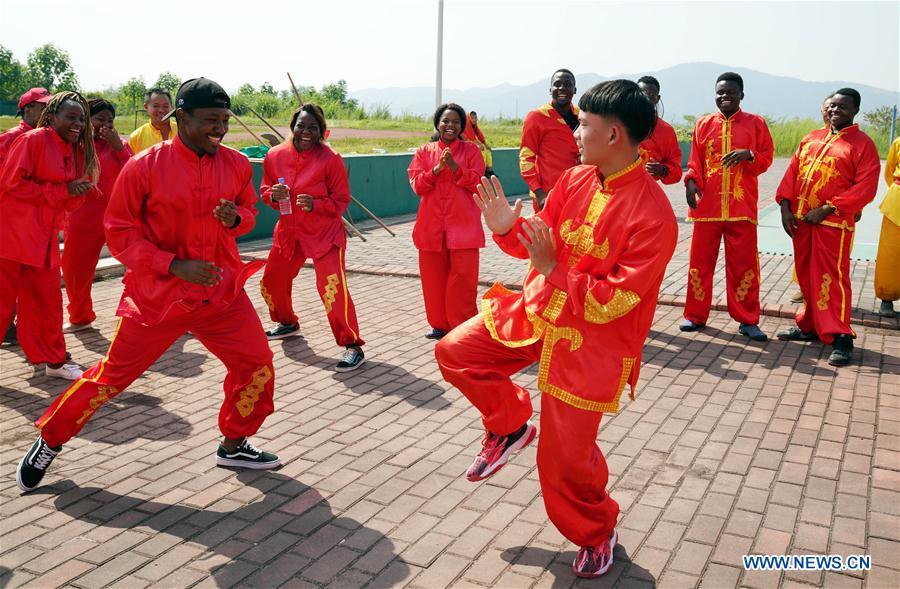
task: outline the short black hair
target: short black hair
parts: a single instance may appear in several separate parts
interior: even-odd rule
[[[89,116],[93,116],[105,110],[110,111],[115,118],[116,112],[115,106],[110,102],[102,98],[95,98],[87,100],[90,112]]]
[[[658,92],[662,89],[659,82],[655,77],[649,75],[645,75],[638,79],[637,82],[639,84],[643,83],[643,84],[655,86]]]
[[[306,103],[295,110],[290,121],[290,128],[292,133],[302,112],[310,113],[316,120],[320,128],[320,136],[319,141],[322,142],[324,138],[327,127],[324,113],[321,107],[314,103]]]
[[[460,134],[466,129],[466,121],[467,119],[465,110],[458,104],[452,102],[443,104],[437,107],[433,116],[433,124],[435,129],[437,131],[441,116],[446,110],[452,110],[458,114],[461,122]]]
[[[477,116],[477,112],[473,110],[469,112],[470,115],[474,115]]]
[[[552,80],[558,73],[563,73],[567,74],[572,77],[573,80],[575,80],[575,76],[574,74],[571,70],[564,68],[560,68],[556,70],[555,70],[551,76],[551,82],[552,84]]]
[[[648,137],[656,124],[657,116],[655,107],[644,94],[635,82],[628,80],[621,79],[603,82],[594,86],[581,96],[579,103],[580,109],[588,113],[604,116],[611,116],[620,120],[625,127],[629,137],[634,144],[638,144]]]
[[[832,97],[836,95],[840,95],[850,97],[853,101],[856,108],[859,109],[861,102],[861,96],[859,92],[852,88],[846,87],[838,90],[833,93],[830,97]]]
[[[744,85],[743,78],[738,74],[734,72],[725,72],[720,75],[716,80],[716,84],[723,81],[736,83],[742,93],[744,90]]]
[[[154,94],[159,95],[163,95],[167,97],[170,103],[174,104],[172,98],[170,91],[164,88],[159,87],[155,87],[147,90],[144,97],[144,103],[148,103]]]

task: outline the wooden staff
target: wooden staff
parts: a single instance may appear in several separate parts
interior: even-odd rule
[[[296,98],[298,101],[298,106],[303,106],[303,101],[299,92],[291,76],[290,72],[287,72],[287,75]]]
[[[390,234],[394,237],[396,237],[396,234],[378,217],[373,213],[366,207],[357,199],[351,195],[350,196],[351,200],[383,228]]]
[[[346,230],[352,235],[359,237],[362,241],[366,242],[367,240],[359,230],[351,223],[347,219],[342,216],[341,218],[344,224]]]
[[[245,107],[253,114],[258,118],[267,126],[279,137],[281,141],[285,141],[285,137],[274,127],[270,123],[251,107],[248,105]]]
[[[232,116],[238,121],[241,126],[253,136],[260,145],[266,145],[246,124],[232,111]]]

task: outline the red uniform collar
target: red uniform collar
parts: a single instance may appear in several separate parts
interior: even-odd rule
[[[726,121],[733,121],[743,116],[744,112],[740,107],[734,114],[729,117],[727,117],[717,109],[716,114],[719,119]]]

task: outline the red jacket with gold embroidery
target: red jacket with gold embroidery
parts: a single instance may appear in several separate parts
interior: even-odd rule
[[[65,230],[67,234],[77,234],[104,235],[103,221],[105,210],[117,178],[122,168],[132,155],[131,150],[127,142],[123,140],[123,150],[117,151],[105,140],[95,139],[95,147],[100,169],[100,177],[95,188],[85,195],[84,204],[67,215]]]
[[[682,153],[673,127],[662,119],[658,118],[655,126],[649,137],[640,144],[640,151],[642,159],[645,164],[652,159],[666,166],[668,173],[665,177],[653,177],[667,185],[675,184],[681,179],[682,175],[681,163],[682,159]]]
[[[549,192],[564,171],[580,163],[580,157],[573,132],[552,105],[548,103],[528,113],[523,124],[519,158],[521,176],[532,191],[539,188]],[[572,111],[577,117],[578,109],[572,104]]]
[[[263,165],[263,176],[260,188],[260,195],[265,203],[277,211],[280,205],[271,199],[271,190],[281,177],[290,188],[292,214],[280,216],[274,230],[273,247],[280,248],[287,257],[292,256],[296,242],[307,257],[318,259],[335,247],[346,247],[346,232],[341,218],[350,201],[350,191],[348,177],[342,157],[329,147],[321,144],[305,151],[298,151],[289,140],[273,148],[266,154]],[[300,194],[307,194],[313,197],[313,209],[309,213],[296,205],[296,196]]]
[[[691,149],[685,181],[693,179],[701,192],[697,209],[688,209],[688,219],[695,221],[746,221],[757,222],[758,194],[758,177],[770,167],[774,154],[774,145],[764,118],[754,114],[739,111],[728,118],[718,112],[700,118],[694,127]],[[754,155],[753,161],[743,161],[735,166],[724,168],[721,164],[721,158],[735,149],[750,149]]]
[[[874,142],[856,125],[851,125],[834,134],[827,128],[814,130],[802,139],[776,192],[776,202],[788,200],[796,217],[800,219],[810,210],[826,204],[830,204],[836,208],[821,224],[838,227],[855,227],[854,216],[875,198],[881,169],[879,156]]]
[[[0,172],[0,208],[3,212],[0,222],[0,257],[40,268],[51,269],[59,266],[60,258],[59,254],[58,231],[63,228],[66,212],[80,207],[86,197],[69,195],[67,184],[83,175],[84,156],[80,147],[75,148],[50,127],[43,127],[25,133],[14,141]],[[79,168],[76,172],[76,154]]]
[[[0,167],[1,167],[14,140],[25,133],[34,129],[23,120],[17,126],[6,131],[0,134]]]
[[[415,225],[412,236],[417,249],[425,251],[441,251],[445,249],[461,249],[484,248],[485,240],[480,211],[473,198],[477,186],[485,171],[485,164],[479,148],[471,142],[458,140],[448,145],[459,168],[454,172],[447,168],[443,169],[438,177],[432,173],[447,145],[441,140],[423,145],[416,151],[408,170],[411,188],[420,198]]]
[[[144,150],[126,163],[115,184],[104,218],[106,241],[112,255],[125,265],[124,290],[116,314],[149,325],[195,310],[205,304],[229,305],[242,290],[246,279],[265,264],[261,260],[245,264],[240,261],[235,238],[252,230],[255,224],[257,196],[252,185],[252,170],[247,156],[222,145],[216,154],[200,157],[175,137]],[[216,287],[207,287],[187,282],[168,272],[171,262],[175,259],[209,261],[223,270],[223,279]],[[232,200],[236,205],[240,222],[233,228],[227,228],[212,214],[220,199]]]
[[[482,299],[482,316],[493,339],[509,347],[521,347],[543,340],[538,376],[538,389],[580,409],[605,412],[617,412],[620,396],[627,382],[634,391],[638,378],[642,348],[652,321],[662,279],[676,244],[678,231],[675,216],[664,191],[644,170],[640,158],[627,168],[603,180],[594,166],[578,166],[563,173],[539,216],[554,230],[557,265],[547,278],[531,267],[525,277],[523,293],[513,293],[496,284]],[[493,236],[497,244],[510,255],[527,259],[527,252],[517,238],[523,222],[521,218],[515,228],[503,236]]]

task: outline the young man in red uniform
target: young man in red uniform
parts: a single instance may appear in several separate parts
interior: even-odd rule
[[[686,198],[689,206],[688,219],[694,223],[691,245],[687,294],[682,331],[697,331],[705,325],[711,308],[713,277],[721,241],[725,241],[726,284],[728,311],[732,318],[739,322],[739,332],[755,341],[766,341],[767,337],[758,327],[760,314],[759,291],[760,276],[757,246],[758,177],[771,166],[774,153],[773,141],[763,117],[740,110],[740,103],[744,96],[742,79],[737,73],[727,72],[718,77],[715,88],[717,112],[700,118],[694,128],[688,170],[685,176]]]
[[[29,363],[46,365],[46,375],[75,381],[83,373],[79,366],[68,361],[63,326],[62,296],[60,289],[60,262],[58,232],[62,229],[66,215],[82,205],[86,193],[93,189],[98,170],[90,126],[86,123],[88,107],[82,96],[74,92],[60,92],[48,102],[34,130],[26,132],[14,142],[0,171],[0,258],[0,330],[11,324],[13,313],[18,313],[18,339]]]
[[[91,291],[96,269],[105,240],[103,225],[104,213],[115,182],[122,168],[132,155],[130,148],[119,136],[114,126],[115,107],[105,99],[96,98],[88,101],[95,149],[100,169],[100,177],[95,187],[85,195],[84,204],[67,215],[61,265],[68,301],[69,322],[63,326],[63,333],[72,333],[90,328],[96,317],[92,306]]]
[[[542,208],[549,192],[563,172],[579,163],[579,156],[573,133],[578,125],[578,109],[571,103],[577,90],[574,74],[567,69],[559,69],[552,75],[550,88],[551,102],[529,112],[524,121],[519,156],[521,174],[532,194],[533,204],[536,212]]]
[[[442,374],[479,409],[486,432],[483,447],[466,474],[469,481],[479,481],[497,472],[513,454],[536,437],[529,393],[509,377],[538,361],[538,387],[542,393],[541,432],[537,454],[540,483],[548,515],[563,535],[581,547],[572,567],[579,576],[595,578],[611,568],[619,507],[607,492],[608,470],[596,439],[603,412],[617,412],[624,387],[629,383],[633,395],[637,383],[642,349],[654,315],[660,285],[677,240],[677,222],[665,193],[645,171],[638,146],[650,133],[655,120],[654,108],[633,81],[619,80],[598,84],[581,97],[577,139],[583,164],[564,172],[550,193],[543,211],[528,219],[520,218],[521,202],[510,208],[497,178],[482,181],[476,199],[497,244],[510,255],[531,261],[521,294],[494,285],[484,297],[480,314],[453,330],[435,348]]]
[[[664,184],[669,185],[677,183],[682,178],[682,153],[673,127],[658,116],[656,124],[650,136],[642,142],[640,148],[642,159],[645,163],[645,168],[650,175]],[[660,84],[654,76],[643,76],[638,81],[638,85],[657,110],[661,98],[660,91]]]
[[[230,97],[212,80],[199,78],[186,81],[179,87],[174,115],[178,120],[178,137],[147,149],[126,164],[115,185],[104,220],[108,248],[126,267],[125,288],[116,314],[121,317],[106,356],[63,393],[36,422],[41,435],[18,464],[17,484],[24,491],[34,490],[64,443],[76,435],[98,408],[124,390],[184,333],[189,331],[228,367],[224,384],[224,397],[219,415],[219,427],[225,438],[217,452],[217,465],[269,470],[281,464],[277,456],[255,448],[245,439],[256,432],[273,409],[274,370],[271,353],[258,316],[243,287],[248,277],[262,266],[262,262],[242,264],[234,238],[251,230],[255,223],[255,200],[250,163],[243,155],[220,144],[228,129]]]
[[[861,103],[859,92],[851,88],[844,88],[837,91],[828,101],[829,127],[813,131],[803,138],[776,192],[776,201],[780,204],[783,227],[793,241],[796,272],[805,303],[796,316],[797,326],[777,334],[780,340],[809,341],[817,339],[834,347],[828,364],[843,367],[851,362],[855,334],[849,325],[852,302],[850,275],[850,251],[858,213],[875,198],[880,172],[880,161],[875,144],[854,122]]]

